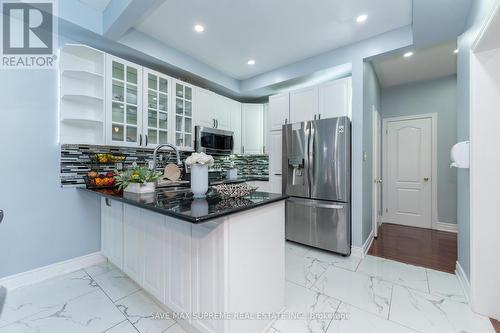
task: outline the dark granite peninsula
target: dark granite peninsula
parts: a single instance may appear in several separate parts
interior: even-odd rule
[[[178,218],[182,220],[194,223],[199,223],[216,218],[251,209],[286,199],[286,195],[263,192],[256,192],[241,198],[232,198],[224,199],[214,191],[210,190],[205,199],[194,199],[189,189],[174,191],[160,188],[154,193],[141,195],[130,193],[124,193],[120,191],[112,189],[105,189],[95,190],[80,188],[82,190],[94,193],[101,196],[162,214]]]
[[[79,189],[79,191],[101,196],[101,232],[102,254],[156,299],[169,311],[182,314],[191,319],[179,320],[187,331],[206,333],[267,333],[277,316],[258,317],[258,314],[278,314],[284,309],[285,273],[285,195],[259,192],[235,199],[223,199],[214,191],[210,191],[205,199],[193,199],[189,187],[172,188],[159,188],[149,195],[124,194],[116,190],[95,190]],[[201,314],[219,314],[223,316],[218,319]],[[249,314],[242,318],[237,314]]]

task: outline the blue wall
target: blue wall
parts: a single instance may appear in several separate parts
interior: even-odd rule
[[[468,30],[458,38],[458,46],[459,50],[457,75],[458,81],[458,107],[457,130],[457,137],[458,141],[462,141],[469,140],[470,84],[470,71],[469,64],[471,47],[483,23],[490,13],[497,0],[476,0],[473,3],[468,21]],[[457,184],[458,188],[457,209],[458,237],[458,261],[468,278],[470,278],[470,182],[468,169],[462,169],[458,171]]]
[[[362,230],[363,244],[368,238],[373,228],[372,218],[373,210],[372,200],[373,188],[373,168],[372,164],[373,158],[373,128],[372,123],[373,115],[372,113],[373,107],[380,111],[380,88],[378,80],[371,63],[365,61],[364,65],[363,110],[363,151],[366,152],[367,159],[363,161],[363,205]]]
[[[383,118],[405,116],[433,113],[438,113],[437,144],[437,172],[438,180],[437,187],[438,221],[446,223],[457,223],[457,172],[455,168],[450,168],[450,149],[457,141],[457,130],[454,125],[457,121],[457,80],[455,75],[448,77],[427,81],[409,84],[382,89],[382,103],[381,114]]]
[[[0,165],[0,208],[5,211],[4,221],[0,225],[0,278],[6,276],[95,252],[100,250],[100,207],[97,197],[72,189],[61,189],[59,175],[58,114],[58,75],[56,70],[0,70],[0,106],[1,118],[0,127],[0,140],[2,148],[2,157]]]

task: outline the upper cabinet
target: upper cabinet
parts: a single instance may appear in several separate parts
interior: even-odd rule
[[[61,48],[60,59],[60,139],[61,143],[78,144],[103,144],[105,139],[105,60],[106,54],[100,51],[83,45],[69,44]]]
[[[234,108],[234,103],[240,104],[240,103],[202,88],[196,88],[197,102],[198,106],[196,110],[196,120],[195,118],[196,125],[227,130],[231,130],[231,112]]]
[[[195,117],[195,124],[200,126],[209,127],[215,128],[215,120],[213,114],[213,102],[214,104],[213,94],[211,91],[197,87],[195,92],[197,101]]]
[[[194,126],[193,117],[194,101],[193,97],[194,95],[194,86],[190,85],[178,80],[173,80],[175,96],[175,120],[174,124],[175,138],[175,145],[181,149],[186,150],[192,150],[194,147]]]
[[[106,144],[111,145],[129,146],[134,147],[145,145],[145,140],[142,129],[143,112],[142,97],[142,67],[138,65],[116,57],[108,55],[106,63],[106,77],[110,79],[107,80],[106,93],[107,96],[106,101]]]
[[[316,119],[316,115],[318,112],[318,87],[311,87],[303,89],[290,92],[290,122],[293,123],[301,122]]]
[[[250,104],[242,103],[242,154],[263,154],[263,104]]]
[[[351,117],[351,105],[352,83],[351,77],[350,77],[328,82],[319,86],[319,103],[318,118],[322,119],[325,118],[332,118],[344,116],[348,116]]]
[[[269,97],[269,130],[281,130],[283,125],[289,121],[290,117],[290,95],[288,92]]]
[[[145,135],[145,140],[144,145],[148,147],[154,147],[159,144],[170,143],[171,132],[170,123],[172,122],[169,102],[171,98],[170,94],[171,78],[161,73],[143,67],[143,80],[145,88],[143,94],[144,105],[143,120],[143,132]]]
[[[230,115],[230,129],[234,134],[233,139],[234,137],[234,141],[233,154],[241,154],[242,152],[242,104],[239,102],[231,100],[229,107]]]

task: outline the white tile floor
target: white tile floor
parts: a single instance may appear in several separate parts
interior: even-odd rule
[[[286,250],[286,313],[292,315],[276,322],[270,333],[308,333],[315,332],[339,333],[440,332],[495,333],[488,319],[472,313],[454,275],[369,256],[362,260],[352,257],[347,258],[289,243]],[[186,333],[179,325],[171,320],[152,319],[152,313],[162,312],[161,308],[142,290],[121,272],[109,264],[102,264],[10,292],[0,323],[0,333],[92,333]],[[303,318],[290,318],[298,313],[304,314]]]

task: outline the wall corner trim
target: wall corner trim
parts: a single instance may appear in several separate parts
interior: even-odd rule
[[[363,259],[367,254],[373,242],[374,238],[374,233],[373,228],[367,239],[364,243],[362,247],[355,246],[351,246],[351,256]]]
[[[0,284],[9,290],[13,290],[22,287],[37,283],[45,280],[76,271],[83,268],[98,264],[105,261],[106,259],[101,252],[96,252],[90,254],[49,265],[24,272],[5,277],[0,279]]]
[[[466,275],[465,272],[458,261],[456,263],[456,268],[455,272],[457,277],[458,277],[459,283],[466,297],[468,303],[470,304],[470,292],[471,288],[469,280]]]

